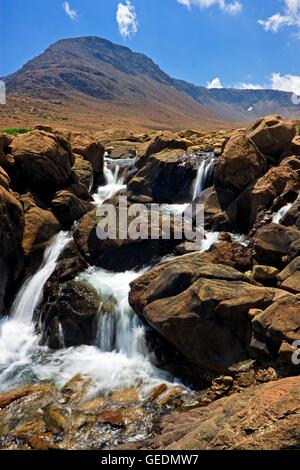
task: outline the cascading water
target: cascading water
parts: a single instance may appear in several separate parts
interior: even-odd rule
[[[273,223],[280,224],[281,219],[284,217],[292,206],[293,204],[291,203],[289,203],[287,204],[275,213],[273,214],[272,221]]]
[[[39,339],[32,322],[33,313],[41,299],[44,285],[54,270],[59,255],[70,238],[67,233],[60,233],[52,241],[45,253],[43,264],[36,274],[24,282],[13,304],[10,317],[2,320],[0,324],[0,390],[4,391],[30,382],[51,381],[62,387],[66,382],[78,374],[89,375],[93,380],[93,387],[91,393],[105,393],[120,388],[136,386],[143,390],[170,379],[170,375],[157,369],[150,361],[144,339],[144,330],[128,303],[129,283],[142,273],[133,271],[121,273],[108,272],[101,269],[91,268],[79,276],[80,279],[90,284],[109,302],[113,305],[113,313],[102,313],[99,305],[99,322],[95,345],[64,349],[54,352],[39,344]],[[112,196],[121,189],[126,187],[120,168],[120,163],[116,163],[115,169],[109,168],[109,161],[105,161],[104,173],[107,184],[99,189],[94,198],[96,204],[102,204],[104,200]],[[65,343],[62,328],[60,334],[62,348]],[[128,165],[134,165],[132,159]]]
[[[211,178],[216,161],[213,154],[208,154],[206,158],[204,158],[199,167],[197,173],[197,175],[194,187],[193,197],[193,201],[197,199],[204,190],[206,187],[207,183]]]

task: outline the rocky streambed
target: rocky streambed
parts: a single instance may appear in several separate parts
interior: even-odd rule
[[[201,449],[282,449],[299,448],[299,356],[300,327],[299,240],[300,141],[294,125],[276,116],[268,116],[245,129],[203,135],[195,131],[185,131],[179,134],[163,132],[153,136],[114,136],[114,142],[104,133],[89,135],[41,126],[26,134],[16,136],[0,135],[0,310],[2,317],[0,328],[0,443],[2,449],[98,449],[102,448]],[[144,205],[143,219],[149,231],[154,228],[148,214],[153,204],[162,204],[156,228],[159,236],[153,239],[123,237],[117,225],[115,239],[98,240],[97,227],[104,217],[98,210],[107,202],[120,212],[119,195],[127,198],[127,209],[138,203]],[[203,243],[193,252],[187,251],[184,238],[176,238],[176,218],[188,207],[192,207],[194,228],[198,221],[195,212],[204,210]],[[173,214],[169,238],[164,237],[163,227],[169,211]]]

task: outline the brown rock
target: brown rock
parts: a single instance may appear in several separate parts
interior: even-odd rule
[[[99,174],[103,174],[104,148],[100,142],[96,141],[91,137],[87,135],[80,132],[72,132],[70,138],[72,149],[74,154],[82,155],[88,162],[90,162],[95,173]]]
[[[300,237],[300,231],[294,228],[284,226],[277,224],[269,224],[258,231],[254,240],[255,258],[259,263],[270,265],[277,267],[282,267],[282,257],[287,255],[293,242],[298,241]]]
[[[71,228],[75,221],[79,221],[86,213],[93,209],[93,205],[90,202],[81,200],[69,191],[63,190],[56,193],[54,198],[52,201],[52,209],[54,214],[60,223],[63,228],[67,230]]]
[[[80,155],[75,155],[75,162],[72,168],[72,170],[74,177],[75,181],[81,184],[89,191],[90,191],[93,185],[94,176],[93,169],[93,168],[90,162],[86,160]]]
[[[236,193],[240,193],[249,185],[266,172],[266,160],[257,147],[245,134],[244,130],[239,130],[234,132],[232,136],[226,145],[224,151],[217,164],[215,175],[215,183],[217,187],[229,189]]]
[[[74,159],[71,150],[70,143],[63,136],[51,134],[43,131],[36,130],[29,133],[19,135],[14,138],[12,146],[13,153],[17,170],[26,184],[30,187],[37,189],[42,192],[51,191],[55,191],[67,182],[71,175],[71,167],[74,163]]]
[[[145,155],[147,158],[166,149],[176,149],[187,150],[190,145],[188,141],[179,137],[179,136],[170,132],[165,131],[154,137],[149,144],[146,150]]]
[[[9,177],[5,171],[1,166],[0,168],[0,186],[5,187],[3,188],[9,191],[10,182],[10,178]]]
[[[260,119],[248,127],[246,131],[246,136],[253,141],[264,155],[279,156],[287,145],[291,143],[296,134],[296,129],[294,123],[288,121],[284,121],[280,116],[271,115]]]
[[[279,273],[279,269],[269,266],[255,265],[253,268],[253,278],[258,281],[266,281],[276,279],[276,277]]]

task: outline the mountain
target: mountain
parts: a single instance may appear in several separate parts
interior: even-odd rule
[[[5,116],[14,119],[25,119],[29,122],[42,119],[66,125],[99,129],[109,126],[131,125],[136,127],[153,128],[220,127],[227,123],[247,121],[267,112],[280,113],[286,116],[296,115],[290,94],[271,90],[208,90],[183,81],[174,79],[161,70],[152,60],[143,54],[133,52],[128,48],[97,37],[84,37],[61,40],[52,45],[43,53],[26,64],[18,71],[5,78],[8,95],[8,105],[9,111]],[[0,113],[0,125],[3,120]]]

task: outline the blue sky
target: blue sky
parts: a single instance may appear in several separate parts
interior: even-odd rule
[[[0,77],[16,70],[28,60],[40,53],[53,42],[62,38],[95,35],[106,38],[114,42],[126,45],[135,51],[143,52],[152,58],[164,70],[171,75],[204,86],[258,86],[291,90],[300,94],[300,66],[298,58],[300,43],[300,0],[82,0],[42,0],[0,0],[1,6],[0,51]]]

